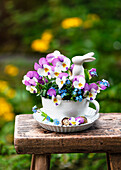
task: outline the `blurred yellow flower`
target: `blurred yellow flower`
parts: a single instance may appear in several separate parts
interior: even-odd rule
[[[91,28],[93,26],[93,22],[90,20],[86,20],[85,22],[84,20],[83,27],[86,29]]]
[[[87,16],[88,20],[97,21],[101,20],[100,19],[100,17],[96,14],[88,14]]]
[[[77,17],[72,17],[74,18],[67,18],[62,21],[61,25],[64,29],[68,29],[72,27],[78,27],[82,25],[83,21],[82,19]]]
[[[85,22],[84,20],[83,27],[86,29],[93,27],[94,22],[98,22],[100,19],[100,17],[96,14],[89,14],[87,16],[87,20]]]
[[[4,81],[5,80],[0,80],[0,91],[1,93],[5,92],[8,88],[8,82]]]
[[[16,95],[16,91],[13,89],[11,88],[7,90],[6,95],[7,97],[11,99],[15,97]]]
[[[10,121],[14,120],[14,113],[11,113],[9,112],[5,114],[4,115],[3,117],[5,121]]]
[[[49,48],[49,42],[45,41],[41,39],[36,39],[38,40],[34,40],[31,45],[31,48],[36,51],[42,52],[46,52]]]
[[[14,118],[13,108],[11,104],[6,101],[5,98],[1,97],[0,98],[0,115],[4,120],[8,121],[12,121]]]
[[[52,40],[53,36],[51,32],[50,31],[46,31],[42,34],[42,38],[40,38],[44,41],[50,42]]]
[[[17,76],[17,75],[19,71],[19,69],[15,66],[11,64],[10,65],[6,65],[4,71],[5,73],[11,76]]]
[[[12,143],[14,139],[14,138],[13,134],[8,134],[6,137],[7,142]]]

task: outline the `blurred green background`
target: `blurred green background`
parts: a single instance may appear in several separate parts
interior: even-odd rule
[[[34,62],[37,62],[40,57],[45,57],[47,53],[53,52],[56,49],[68,57],[71,58],[76,55],[83,55],[88,52],[95,52],[96,61],[85,64],[85,68],[90,69],[93,67],[97,68],[98,80],[105,79],[109,81],[111,85],[107,90],[103,91],[97,97],[101,107],[100,112],[121,112],[121,32],[121,9],[120,0],[106,0],[108,1],[96,0],[91,1],[87,0],[44,0],[46,1],[38,0],[31,0],[27,1],[21,0],[0,0],[0,70],[1,71],[0,78],[0,170],[22,170],[29,170],[31,155],[17,155],[15,151],[13,142],[14,122],[15,115],[32,113],[31,109],[37,102],[39,105],[39,99],[25,90],[25,86],[21,82],[24,74],[28,71],[33,69]],[[90,170],[88,169],[97,170],[106,169],[106,158],[105,154],[97,154],[93,153],[85,154],[62,154],[52,155],[51,164],[51,169],[55,170],[63,169]]]

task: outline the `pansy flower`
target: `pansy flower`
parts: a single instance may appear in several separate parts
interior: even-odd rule
[[[89,73],[90,79],[93,77],[97,76],[97,73],[95,68],[91,68],[93,69],[89,70]]]
[[[83,89],[85,84],[85,78],[81,75],[77,76],[75,76],[73,80],[73,84],[74,88],[81,89]]]
[[[61,96],[60,95],[54,96],[53,94],[52,99],[52,100],[55,105],[56,106],[60,104],[61,102]]]
[[[76,125],[76,121],[74,117],[70,117],[69,120],[69,124],[72,125]]]
[[[63,56],[63,54],[62,54],[57,50],[53,51],[55,52],[49,54],[46,56],[46,60],[50,63],[52,63],[53,59],[60,57],[58,56]]]
[[[56,92],[55,88],[51,87],[47,92],[47,95],[52,96],[50,97],[55,96],[56,96]]]
[[[50,76],[52,71],[50,66],[46,64],[42,66],[44,67],[43,68],[39,68],[37,71],[39,75],[44,76],[48,76],[50,78],[52,77]]]
[[[96,83],[91,83],[90,85],[87,83],[86,82],[84,89],[84,95],[87,99],[91,100],[95,99],[98,92],[98,87]]]
[[[77,123],[75,123],[79,125],[83,123],[84,123],[84,118],[83,118],[79,116],[80,117],[76,117],[75,120]]]
[[[67,73],[60,73],[56,80],[56,84],[58,85],[59,89],[61,89],[65,83],[67,79],[65,78],[69,76],[68,75]]]
[[[39,78],[39,74],[35,71],[30,71],[28,72],[27,72],[26,76],[25,74],[23,81],[22,79],[22,83],[26,85],[27,86],[36,86]]]
[[[62,88],[66,81],[66,77],[64,76],[61,78],[58,77],[56,80],[56,84],[58,85],[59,89]]]
[[[97,83],[99,84],[101,90],[104,90],[111,85],[109,83],[107,80],[102,79],[102,81],[98,81]]]
[[[43,68],[44,65],[48,65],[49,64],[47,60],[43,57],[39,59],[39,64],[37,63],[34,64],[34,69],[37,70],[40,68]]]
[[[52,71],[51,72],[51,77],[53,78],[58,77],[61,72],[61,69],[55,66],[50,66]]]
[[[26,86],[26,90],[30,92],[31,93],[37,93],[37,90],[35,86],[28,86],[30,85]]]
[[[53,60],[52,63],[54,66],[58,67],[63,71],[67,71],[69,69],[71,61],[70,63],[70,59],[64,56],[59,56],[59,57]]]

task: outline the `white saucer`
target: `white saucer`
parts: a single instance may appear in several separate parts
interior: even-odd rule
[[[84,130],[90,128],[99,117],[99,113],[98,113],[95,115],[96,110],[89,107],[88,112],[88,114],[87,115],[83,115],[87,118],[88,123],[83,124],[79,125],[69,126],[53,125],[51,122],[47,123],[43,121],[44,117],[40,115],[42,114],[40,113],[33,113],[33,116],[36,121],[44,128],[51,131],[60,132],[68,133],[69,132],[75,132]],[[40,110],[42,109],[42,111],[43,111],[42,107]],[[90,116],[91,115],[93,116]]]

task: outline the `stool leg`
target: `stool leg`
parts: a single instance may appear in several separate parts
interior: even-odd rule
[[[121,153],[109,153],[107,154],[109,162],[109,168],[108,166],[109,169],[107,170],[121,170]]]
[[[110,165],[109,155],[110,154],[106,153],[107,161],[107,169],[110,170],[111,170]]]
[[[31,162],[31,166],[30,170],[49,170],[50,164],[50,155],[44,154],[34,154],[33,153]]]

